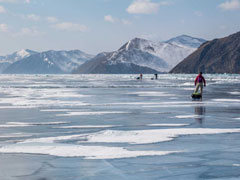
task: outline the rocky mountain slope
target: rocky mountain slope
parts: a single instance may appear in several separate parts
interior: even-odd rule
[[[172,73],[197,73],[201,71],[205,73],[240,73],[240,32],[239,32],[229,36],[219,39],[215,39],[211,41],[204,43],[200,48],[185,59],[170,71]]]

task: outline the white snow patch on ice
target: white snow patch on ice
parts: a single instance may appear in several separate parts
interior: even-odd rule
[[[240,99],[212,99],[212,101],[221,102],[240,102]]]
[[[127,93],[128,94],[135,94],[139,96],[161,96],[159,97],[166,96],[176,96],[174,94],[170,94],[165,92],[159,92],[155,91],[157,92],[151,91],[147,91],[149,92],[141,92]]]
[[[229,92],[229,94],[236,95],[240,95],[240,92]]]
[[[123,131],[107,130],[100,132],[92,134],[86,136],[88,142],[99,142],[116,143],[120,143],[139,144],[145,144],[162,142],[166,141],[170,141],[179,136],[184,135],[197,135],[214,134],[229,133],[233,133],[240,132],[240,129],[220,129],[200,128],[183,128],[179,129],[165,129],[149,130],[127,131]]]
[[[175,118],[183,119],[188,118],[195,118],[200,116],[198,115],[177,115],[179,116],[175,116]]]
[[[84,125],[80,126],[65,126],[59,127],[57,128],[64,129],[77,129],[92,128],[105,128],[120,127],[117,125]]]
[[[31,143],[53,143],[61,141],[70,140],[72,140],[84,142],[92,142],[97,143],[95,142],[110,143],[119,143],[140,144],[144,144],[157,143],[161,142],[170,141],[179,136],[184,135],[207,135],[214,134],[231,133],[235,133],[240,132],[240,129],[227,129],[195,128],[176,128],[172,129],[159,129],[143,130],[129,131],[107,130],[102,131],[90,134],[68,135],[64,136],[50,137],[38,138],[28,139],[21,142],[22,144]]]
[[[13,134],[9,134],[1,135],[0,138],[14,138],[25,137],[29,137],[32,135],[21,133],[11,133]]]
[[[174,153],[179,153],[179,151],[131,151],[121,147],[116,147],[94,146],[89,146],[62,144],[41,144],[41,145],[33,143],[29,143],[31,144],[20,144],[14,145],[4,146],[0,148],[0,153],[18,153],[39,154],[50,155],[54,156],[65,157],[83,157],[86,159],[107,159],[128,158],[132,158],[142,156],[160,156],[169,154]]]
[[[186,126],[190,124],[149,124],[146,126],[154,126],[158,127],[159,125],[159,127],[163,126],[164,128],[164,126],[173,127]]]
[[[39,111],[44,112],[59,112],[72,111],[72,109],[42,109]]]
[[[129,112],[115,111],[103,111],[101,112],[68,112],[65,114],[58,114],[55,116],[79,116],[94,115],[99,115],[114,114],[124,114]]]
[[[8,122],[8,123],[0,125],[0,128],[4,128],[17,127],[26,127],[33,126],[48,125],[54,125],[67,124],[67,122],[37,122],[33,123],[19,122]]]

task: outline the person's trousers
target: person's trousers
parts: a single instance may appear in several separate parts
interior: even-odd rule
[[[195,93],[197,93],[200,87],[200,92],[202,95],[203,89],[203,83],[197,83],[195,91]]]

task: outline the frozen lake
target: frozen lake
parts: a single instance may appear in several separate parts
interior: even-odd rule
[[[204,90],[203,100],[193,101],[190,96],[194,89],[194,80],[196,75],[167,75],[159,75],[159,80],[150,80],[154,75],[144,75],[143,80],[136,80],[136,75],[0,75],[0,180],[77,180],[81,179],[94,180],[112,180],[167,179],[171,180],[202,179],[240,179],[240,75],[205,75],[207,86]]]

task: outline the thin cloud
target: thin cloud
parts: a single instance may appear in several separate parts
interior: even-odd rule
[[[36,29],[38,28],[32,27],[28,28],[30,27],[24,27],[26,28],[22,28],[20,32],[16,33],[13,34],[13,37],[26,36],[38,36],[44,34],[44,33],[39,31],[39,30]]]
[[[199,17],[202,17],[203,15],[204,14],[200,11],[195,11],[194,14]]]
[[[219,5],[218,7],[224,11],[235,10],[240,8],[240,4],[239,0],[229,0]]]
[[[131,21],[124,19],[122,19],[122,23],[125,25],[131,25],[133,23]]]
[[[26,15],[25,18],[31,20],[35,21],[39,21],[40,20],[40,16],[33,14],[28,14],[30,15]]]
[[[115,19],[110,15],[106,15],[105,17],[104,15],[104,20],[108,22],[114,23],[115,21]]]
[[[6,11],[4,7],[2,6],[0,6],[0,13],[5,13]]]
[[[58,19],[56,17],[50,16],[45,19],[50,23],[54,23],[58,22]]]
[[[8,25],[3,23],[4,24],[0,24],[0,32],[8,32]]]
[[[158,3],[152,2],[150,1],[152,0],[135,0],[126,10],[128,13],[133,14],[150,14],[157,13],[159,9],[160,6],[164,6],[172,4],[168,1],[163,1]]]
[[[77,24],[69,22],[61,22],[63,23],[58,23],[51,26],[51,27],[59,30],[67,31],[71,31],[86,32],[88,30],[87,26],[79,24]]]
[[[30,0],[0,0],[0,3],[26,3],[28,4],[32,1]]]
[[[181,19],[180,22],[181,24],[185,24],[185,20],[183,19]]]

